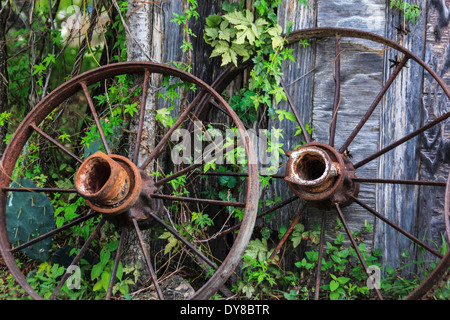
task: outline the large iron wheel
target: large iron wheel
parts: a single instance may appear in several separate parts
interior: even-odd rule
[[[10,271],[18,282],[33,299],[42,299],[27,280],[27,271],[17,259],[23,250],[49,238],[56,238],[71,228],[79,226],[88,221],[96,222],[95,227],[73,259],[70,265],[77,265],[106,225],[115,229],[120,238],[105,299],[110,299],[121,257],[126,232],[137,232],[146,266],[159,299],[164,299],[155,263],[162,258],[152,259],[150,250],[144,242],[141,230],[148,228],[163,228],[187,253],[188,263],[198,267],[196,279],[203,279],[191,299],[206,299],[218,291],[231,275],[241,258],[252,233],[255,219],[258,197],[258,179],[253,149],[241,122],[221,96],[204,82],[186,72],[164,65],[142,62],[124,62],[105,66],[89,71],[66,82],[50,93],[32,110],[22,122],[11,139],[2,158],[0,178],[0,246],[2,255]],[[171,136],[177,128],[185,126],[193,119],[192,115],[200,100],[214,97],[231,116],[233,125],[237,128],[247,163],[243,189],[244,202],[188,195],[174,195],[170,182],[186,173],[191,177],[199,177],[204,162],[192,164],[178,171],[176,166],[170,166],[171,172],[164,172],[158,168],[169,161],[163,157],[164,151],[171,142]],[[18,243],[8,235],[7,201],[10,195],[46,193],[50,198],[57,194],[74,194],[83,198],[87,206],[78,207],[78,215],[63,225],[43,234],[33,234],[28,241]],[[136,107],[139,113],[137,130],[134,135],[128,151],[123,154],[123,148],[113,146],[102,126],[107,119],[104,113],[99,115],[97,102],[92,93],[96,85],[115,86],[116,76],[139,76],[141,93],[135,95]],[[186,238],[172,223],[167,205],[174,203],[184,207],[189,212],[201,210],[205,206],[212,207],[216,214],[226,215],[221,208],[242,208],[244,213],[240,225],[240,231],[234,235],[225,257],[216,258],[203,244],[209,239]],[[188,101],[176,120],[155,143],[155,147],[147,152],[139,163],[142,148],[144,119],[146,115],[146,103],[150,77],[159,75],[189,84],[183,87]],[[20,185],[12,185],[11,177],[22,153],[32,136],[42,140],[58,153],[58,158],[40,159],[44,162],[61,159],[77,167],[72,188],[61,188],[50,184],[32,188]],[[53,112],[72,107],[74,102],[68,99],[77,99],[79,105],[84,105],[90,121],[83,129],[92,128],[98,131],[100,141],[87,155],[76,145],[64,143],[58,138],[58,128],[46,126],[45,120]],[[67,269],[49,299],[56,299],[71,273]]]
[[[360,263],[369,278],[371,274],[349,226],[343,208],[352,205],[360,206],[382,223],[386,224],[400,235],[410,240],[415,246],[423,248],[436,258],[431,265],[438,261],[438,265],[406,299],[418,299],[424,296],[442,277],[450,265],[450,254],[442,255],[432,244],[428,244],[384,216],[358,197],[360,185],[365,183],[407,185],[427,187],[429,186],[445,188],[446,181],[433,181],[371,178],[358,176],[360,168],[423,133],[427,130],[440,124],[450,117],[450,112],[445,113],[400,139],[391,143],[375,153],[354,163],[352,158],[347,151],[355,138],[368,121],[396,78],[409,61],[416,63],[426,71],[446,96],[450,99],[450,91],[444,81],[423,61],[413,53],[396,42],[372,33],[352,29],[334,28],[314,28],[292,31],[286,38],[289,46],[301,40],[322,41],[329,38],[334,45],[333,75],[335,79],[335,91],[329,95],[334,96],[334,104],[331,111],[331,123],[322,127],[329,127],[329,141],[315,142],[306,127],[304,121],[287,89],[283,79],[281,83],[287,96],[288,103],[297,120],[306,144],[296,149],[287,152],[285,173],[272,175],[272,178],[284,179],[294,194],[278,204],[259,213],[258,218],[278,210],[296,201],[301,201],[287,231],[272,253],[273,259],[286,242],[307,208],[313,207],[323,211],[322,217],[317,272],[314,280],[315,286],[315,299],[319,299],[322,258],[326,249],[324,232],[326,220],[326,211],[334,210],[342,223],[350,243],[356,252]],[[392,62],[391,74],[362,118],[351,131],[342,146],[335,146],[336,126],[339,116],[339,105],[341,100],[340,65],[342,51],[341,40],[345,38],[353,40],[362,39],[385,46],[381,51],[394,50],[396,54],[402,56],[397,60]],[[220,93],[241,71],[252,67],[247,64],[238,68],[232,67],[227,68],[212,86]],[[197,110],[199,118],[207,117],[209,112],[215,108],[214,104],[205,104]],[[444,217],[447,239],[450,234],[448,211],[446,206]],[[375,286],[377,298],[384,299],[379,289]],[[445,196],[448,202],[448,188]]]

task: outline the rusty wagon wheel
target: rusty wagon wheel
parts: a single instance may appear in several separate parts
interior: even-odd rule
[[[302,117],[299,113],[285,83],[281,79],[281,84],[287,96],[288,104],[297,121],[304,139],[306,143],[295,150],[287,151],[288,159],[286,160],[285,173],[272,175],[272,178],[283,179],[287,182],[294,195],[258,214],[258,218],[273,212],[299,200],[300,202],[291,224],[271,255],[273,259],[277,253],[287,240],[307,208],[313,208],[323,211],[322,217],[317,272],[315,279],[315,299],[319,299],[319,292],[321,284],[321,266],[325,248],[324,233],[326,211],[334,210],[342,223],[351,244],[355,251],[361,266],[369,278],[371,274],[349,226],[346,217],[342,209],[351,205],[360,206],[378,221],[392,228],[400,236],[410,240],[414,246],[422,248],[435,258],[440,264],[434,269],[406,299],[420,299],[436,284],[450,264],[450,253],[444,256],[434,248],[378,212],[358,196],[361,184],[369,183],[376,184],[390,184],[429,187],[446,187],[445,181],[435,181],[392,179],[383,179],[359,176],[360,168],[421,134],[427,130],[440,124],[450,117],[450,111],[441,115],[400,139],[391,143],[380,150],[356,162],[347,150],[366,123],[396,78],[407,65],[408,61],[416,63],[425,70],[446,96],[450,99],[450,91],[444,81],[423,61],[410,51],[397,43],[384,37],[364,31],[340,28],[311,28],[291,32],[286,38],[289,46],[301,40],[322,41],[329,38],[334,39],[333,72],[336,90],[328,95],[334,98],[330,120],[328,141],[315,142],[306,127]],[[341,58],[344,51],[340,46],[343,38],[380,44],[385,47],[379,51],[394,50],[403,57],[392,61],[391,72],[389,77],[362,118],[357,120],[342,146],[335,146],[336,128],[339,117],[339,107],[341,100],[340,76],[341,72]],[[247,64],[238,68],[230,67],[223,72],[212,86],[220,93],[241,71],[252,67]],[[203,119],[218,106],[213,104],[204,104],[197,111],[197,117]],[[450,234],[450,225],[447,207],[444,216],[447,238]],[[375,286],[377,298],[384,299],[379,289]],[[366,42],[359,47],[362,51],[369,50]],[[446,196],[448,201],[449,190],[447,186]]]
[[[72,228],[79,228],[91,221],[92,228],[84,238],[84,243],[69,265],[78,265],[84,254],[98,244],[93,240],[104,233],[105,225],[115,230],[118,244],[110,273],[109,284],[105,287],[106,299],[111,299],[127,232],[134,230],[138,237],[147,269],[159,299],[164,297],[158,277],[158,268],[170,269],[166,264],[161,267],[163,257],[151,259],[151,251],[147,246],[141,231],[148,228],[165,231],[165,239],[170,239],[173,247],[184,248],[183,258],[177,259],[177,265],[186,262],[187,267],[177,269],[198,282],[193,285],[197,291],[188,298],[197,299],[206,299],[222,288],[239,262],[251,236],[255,220],[258,197],[258,182],[253,149],[241,122],[221,96],[204,82],[188,73],[166,65],[143,62],[125,62],[105,66],[86,72],[66,82],[47,95],[24,119],[10,141],[1,161],[0,186],[0,246],[2,255],[10,271],[18,282],[33,299],[43,299],[27,280],[28,270],[19,261],[25,249],[38,245],[47,238],[57,241]],[[232,124],[237,128],[239,144],[243,147],[247,173],[242,193],[244,197],[242,202],[202,196],[190,189],[190,193],[173,194],[175,186],[171,182],[186,175],[198,176],[204,162],[196,162],[179,172],[164,155],[164,151],[173,146],[172,134],[192,120],[192,114],[200,100],[205,97],[213,97],[231,114]],[[11,196],[25,194],[46,194],[51,199],[62,194],[81,199],[76,214],[48,232],[30,235],[26,241],[17,242],[10,230],[18,231],[7,216],[7,203]],[[169,204],[173,209],[182,207],[186,216],[180,225],[194,212],[200,212],[204,206],[212,207],[218,215],[225,215],[224,208],[240,208],[243,214],[240,229],[228,242],[228,251],[217,258],[207,246],[208,237],[206,227],[199,228],[198,233],[188,232],[182,228],[176,228],[176,217],[170,216]],[[148,109],[147,99],[150,86],[149,81],[155,76],[180,85],[171,88],[178,91],[179,103],[185,96],[185,104],[177,119],[166,128],[162,136],[146,154],[142,150],[144,119]],[[77,171],[67,183],[72,187],[66,188],[54,184],[57,177],[35,187],[11,184],[15,166],[23,165],[20,158],[32,138],[40,140],[41,150],[50,150],[40,162],[49,163],[60,160],[57,167],[65,163],[73,164]],[[139,110],[137,133],[113,140],[116,133],[108,132],[112,124],[111,114],[116,110],[123,110],[125,104]],[[121,82],[127,77],[131,77],[139,84],[127,89],[133,94],[122,94],[133,100],[122,100],[116,107],[110,104],[105,113],[100,114],[94,90],[98,89],[112,100],[111,92],[130,83]],[[80,132],[76,132],[65,140],[61,140],[54,120],[61,111],[73,116],[84,116]],[[47,298],[56,299],[71,274],[67,268],[54,290]],[[86,137],[90,132],[97,132],[97,143],[79,145],[81,137]],[[162,92],[163,88],[157,88],[151,93],[156,95]],[[163,95],[157,97],[167,104],[168,97]],[[132,146],[123,154],[124,145]],[[33,265],[28,258],[25,266]]]

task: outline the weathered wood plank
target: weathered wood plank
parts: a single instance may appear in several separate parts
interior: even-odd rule
[[[342,37],[340,47],[341,52],[340,56],[340,81],[341,99],[336,116],[337,118],[335,145],[338,149],[344,142],[364,115],[382,86],[382,74],[383,66],[382,53],[376,51],[370,52],[365,49],[380,50],[381,46],[373,42]],[[333,116],[333,109],[335,86],[335,81],[333,77],[333,67],[335,59],[335,38],[330,38],[317,43],[316,63],[315,67],[313,111],[313,137],[315,141],[329,143],[330,126]],[[384,13],[385,1],[356,1],[351,3],[342,1],[318,1],[318,26],[341,27],[359,29],[374,33],[383,35],[385,18]],[[379,109],[377,109],[349,147],[350,152],[355,162],[378,150],[379,120]],[[361,230],[366,220],[373,225],[374,219],[370,214],[355,203],[342,210],[348,224],[352,230]],[[375,192],[374,185],[366,184],[361,184],[359,198],[369,205],[374,206],[375,198]],[[327,236],[328,240],[335,237],[334,228],[338,222],[335,209],[327,213]],[[361,177],[376,176],[376,164],[372,163],[358,169],[357,175]],[[310,223],[319,222],[321,215],[314,209]],[[370,248],[372,240],[371,235],[365,235],[365,242]]]
[[[428,7],[425,41],[425,62],[444,79],[446,83],[450,85],[449,56],[450,32],[448,25],[449,21],[447,13],[450,6],[450,1],[433,0]],[[420,154],[421,158],[420,179],[429,179],[446,181],[450,166],[450,133],[449,129],[450,122],[447,120],[425,132],[422,137]],[[419,211],[418,224],[427,227],[420,230],[420,236],[425,237],[439,246],[442,242],[442,237],[445,232],[445,224],[443,218],[444,196],[445,188],[422,188],[419,200]],[[444,113],[450,111],[449,100],[429,74],[425,73],[424,77],[422,105],[422,124],[428,123]]]
[[[420,126],[423,69],[414,62],[408,62],[408,67],[403,69],[387,93],[381,110],[380,137],[380,149],[412,132]],[[418,225],[416,223],[418,207],[419,187],[415,186],[380,184],[377,188],[377,211],[412,234],[417,234]],[[419,152],[420,148],[419,139],[415,138],[403,144],[382,156],[378,160],[378,178],[393,179],[408,179],[417,180],[420,161]],[[415,248],[412,242],[385,224],[380,222],[376,227],[376,233],[375,246],[382,248],[384,263],[396,268],[400,264],[403,250],[410,252],[411,257],[415,257]],[[398,11],[394,11],[387,6],[386,17],[386,37],[397,41],[420,57],[424,57],[424,39],[422,31],[426,20],[424,13],[415,26],[413,32],[402,38],[395,27],[401,24],[405,25],[404,16]],[[389,76],[392,71],[390,59],[394,59],[398,52],[389,49],[385,54],[384,65],[384,82]],[[426,12],[426,4],[422,1],[411,1],[421,6],[422,12]]]

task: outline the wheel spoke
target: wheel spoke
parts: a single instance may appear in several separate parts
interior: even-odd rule
[[[159,180],[155,182],[155,186],[160,186],[174,179],[200,167],[203,163],[199,162],[201,163],[195,163],[185,168],[184,168],[177,172]],[[211,156],[202,160],[204,161],[202,162],[206,163],[214,159],[216,157],[212,156]],[[227,150],[228,146],[230,145],[226,145],[222,148],[222,152]],[[243,175],[248,176],[248,173],[243,173]],[[209,173],[205,173],[206,175]]]
[[[140,245],[144,255],[145,260],[151,276],[152,280],[160,300],[164,300],[164,297],[160,287],[158,283],[157,277],[150,260],[150,256],[144,242],[141,231],[136,220],[132,220],[137,234],[139,239]]]
[[[303,121],[299,114],[291,96],[288,92],[287,87],[285,83],[283,78],[281,78],[281,84],[284,91],[286,95],[288,103],[289,103],[290,107],[294,114],[294,115],[298,122],[301,129],[306,142],[306,143],[310,143],[311,141],[310,135],[309,135],[308,131],[307,131]]]
[[[138,129],[137,137],[136,138],[136,142],[133,159],[133,163],[137,165],[140,146],[141,144],[143,127],[145,118],[147,96],[150,73],[150,71],[146,69],[145,74],[141,102],[140,113]]]
[[[305,202],[301,202],[298,206],[296,212],[297,210],[297,212],[296,216],[291,224],[276,247],[271,254],[269,258],[269,260],[273,260],[275,256],[286,241],[293,230],[295,226],[304,212],[306,208],[307,207]]]
[[[200,174],[201,175],[221,176],[231,176],[244,177],[248,177],[248,173],[244,172],[227,172],[211,171],[213,172],[208,171]],[[275,174],[273,175],[259,175],[262,177],[268,177],[276,179],[284,179],[286,175],[282,174]]]
[[[354,167],[356,169],[362,166],[375,159],[398,146],[415,137],[430,128],[450,117],[450,111],[438,117],[433,121],[423,126],[417,130],[391,144],[380,150],[374,154],[355,164]]]
[[[84,254],[87,250],[94,239],[99,233],[105,222],[105,218],[102,218],[100,222],[99,222],[94,230],[88,238],[85,243],[82,247],[79,252],[76,256],[71,263],[71,265],[77,265],[81,259]],[[67,271],[66,271],[55,289],[49,299],[51,300],[55,299],[59,292],[70,275],[71,274]]]
[[[75,189],[54,188],[35,188],[15,187],[6,187],[2,188],[3,193],[4,192],[26,192],[47,193],[77,193],[77,190]]]
[[[60,149],[78,162],[80,163],[84,163],[83,162],[80,158],[79,159],[76,155],[66,148],[56,140],[54,139],[35,125],[33,122],[31,125],[30,125],[32,129],[52,143]]]
[[[122,230],[120,237],[115,259],[113,268],[106,296],[106,300],[110,300],[111,298],[113,288],[118,268],[120,262],[120,258],[123,250],[123,247],[128,229],[124,227]]]
[[[150,212],[150,216],[162,226],[171,233],[180,241],[185,244],[188,248],[196,254],[214,269],[217,270],[217,265],[208,258],[192,244],[181,236],[178,232],[167,224],[160,218],[156,215]]]
[[[319,293],[321,278],[321,269],[322,265],[323,251],[325,240],[325,231],[326,217],[326,213],[324,212],[322,213],[321,230],[320,241],[319,245],[318,262],[316,273],[315,295],[315,300],[319,300]]]
[[[340,207],[338,203],[335,203],[336,208],[340,219],[348,236],[357,255],[364,270],[370,279],[370,273],[369,275],[368,269],[363,257],[351,232],[347,224],[343,214]],[[380,300],[384,300],[378,288],[375,285],[375,289]]]
[[[364,116],[347,139],[338,152],[342,153],[345,151],[368,120],[389,88],[400,72],[406,64],[409,59],[406,55],[404,57],[397,66],[381,90],[376,97]]]
[[[430,181],[414,180],[405,180],[387,179],[383,179],[361,178],[353,178],[352,181],[361,183],[373,183],[394,184],[398,184],[415,185],[430,186],[434,186],[445,187],[447,183],[443,182]]]
[[[81,217],[76,218],[76,219],[71,222],[64,225],[59,228],[55,229],[51,231],[41,235],[33,239],[13,248],[10,251],[13,253],[24,249],[32,245],[50,237],[56,234],[81,223],[92,218],[96,217],[98,214],[98,212],[93,211]]]
[[[341,38],[339,34],[336,35],[335,52],[334,68],[335,78],[335,89],[333,109],[332,118],[329,135],[330,135],[329,142],[330,146],[334,147],[337,121],[337,114],[339,107],[341,99],[340,84],[340,42]]]
[[[100,135],[102,141],[104,146],[107,153],[107,154],[111,154],[111,151],[104,132],[98,115],[95,109],[95,107],[93,103],[92,98],[88,90],[87,86],[88,85],[84,82],[79,83],[81,84],[84,94],[87,100],[93,117]]]
[[[207,199],[197,198],[193,198],[176,196],[157,194],[152,194],[151,197],[154,198],[169,200],[175,201],[188,202],[195,202],[209,204],[213,205],[226,206],[241,207],[245,207],[246,205],[245,203],[241,202],[226,201],[218,200]]]
[[[425,249],[439,258],[442,258],[443,256],[435,250],[408,232],[380,214],[371,208],[363,202],[357,198],[350,195],[350,196],[355,202],[375,216],[390,226],[410,239],[418,245],[423,247]]]
[[[298,196],[295,196],[283,201],[269,209],[268,209],[261,213],[257,215],[257,219],[269,214],[277,210],[294,201],[299,199]],[[237,229],[241,226],[241,223],[240,223],[233,226],[217,235],[217,237],[220,236],[222,236],[231,232]]]
[[[189,172],[196,169],[202,165],[203,164],[193,164],[171,175],[161,179],[155,182],[155,186],[157,186],[157,187],[167,183],[172,180]]]

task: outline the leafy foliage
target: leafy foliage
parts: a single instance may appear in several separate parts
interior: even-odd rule
[[[405,19],[406,22],[410,22],[413,24],[417,23],[420,17],[420,13],[421,11],[420,7],[414,4],[409,3],[404,0],[391,0],[390,3],[390,9],[394,8],[402,12],[403,12]]]

